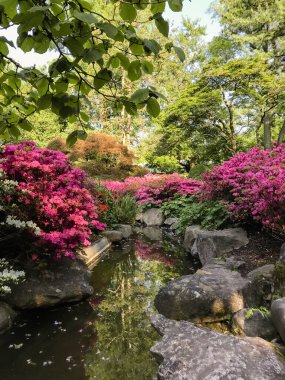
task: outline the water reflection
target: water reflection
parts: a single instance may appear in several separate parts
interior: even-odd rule
[[[112,380],[153,380],[156,373],[157,367],[148,350],[159,337],[150,325],[148,315],[154,297],[160,286],[171,278],[191,272],[191,264],[185,258],[185,254],[168,243],[153,243],[139,239],[112,250],[109,256],[94,269],[92,280],[95,291],[94,297],[86,302],[76,305],[50,310],[30,312],[23,315],[14,329],[0,338],[0,380],[13,380],[25,379],[34,380],[83,380],[87,379]]]

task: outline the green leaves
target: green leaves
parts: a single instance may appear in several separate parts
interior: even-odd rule
[[[183,0],[168,0],[169,7],[172,11],[176,12],[180,12],[182,10],[183,6]]]
[[[113,24],[109,23],[98,23],[97,26],[98,27],[109,37],[113,39],[115,39],[119,31],[118,30]]]
[[[69,49],[70,53],[74,56],[79,56],[83,54],[84,47],[81,41],[73,37],[68,37],[64,39],[63,44],[65,46]]]
[[[181,62],[184,62],[185,58],[186,58],[185,55],[184,51],[179,47],[173,46],[173,48],[178,57]]]
[[[76,130],[69,134],[66,140],[67,147],[71,147],[72,146],[76,143],[78,139],[85,140],[87,138],[87,134],[86,131],[82,130]]]
[[[169,33],[169,25],[167,21],[163,19],[163,18],[159,13],[156,18],[155,16],[155,24],[160,33],[166,37],[168,37]]]
[[[141,103],[147,100],[149,96],[149,89],[145,88],[144,89],[140,89],[135,92],[131,97],[130,100],[136,103]]]
[[[135,8],[132,4],[128,3],[120,2],[119,13],[121,17],[124,21],[131,22],[135,20],[137,16],[137,12]]]
[[[94,80],[93,84],[96,91],[100,90],[105,84],[109,83],[112,78],[112,72],[109,70],[105,68],[104,68],[97,73],[94,79]]]
[[[157,117],[159,115],[160,111],[160,106],[158,102],[154,97],[150,97],[148,101],[147,102],[147,112],[153,117]]]
[[[165,1],[157,0],[152,0],[151,3],[151,10],[152,14],[163,13],[165,9]]]
[[[141,77],[142,73],[141,68],[141,64],[139,60],[136,60],[131,62],[128,68],[128,76],[131,81],[133,81],[137,80]]]
[[[73,14],[75,18],[84,22],[91,25],[91,24],[95,24],[97,23],[97,19],[96,18],[93,14],[89,13],[80,12],[76,10],[75,10]]]
[[[16,0],[0,0],[0,6],[3,6],[5,10],[5,12],[10,18],[14,17],[16,13],[16,9],[18,4],[18,1]]]

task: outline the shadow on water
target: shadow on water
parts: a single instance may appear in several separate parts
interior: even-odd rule
[[[22,314],[12,330],[0,337],[0,380],[82,380],[86,379],[111,380],[154,380],[157,366],[149,352],[150,347],[158,340],[158,335],[150,325],[148,314],[152,309],[153,299],[159,288],[170,279],[185,274],[193,272],[192,264],[186,258],[182,250],[165,241],[161,243],[148,241],[140,236],[129,242],[113,248],[108,256],[94,268],[92,278],[94,289],[94,296],[86,302],[54,309],[26,312]]]

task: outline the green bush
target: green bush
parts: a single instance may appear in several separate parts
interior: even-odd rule
[[[135,199],[132,195],[128,194],[119,197],[115,197],[106,187],[98,183],[93,182],[93,186],[99,202],[101,202],[109,208],[100,215],[100,220],[107,224],[108,227],[113,225],[120,224],[132,224],[135,222],[135,218],[138,211],[138,207]]]
[[[224,228],[230,225],[230,218],[225,206],[222,202],[218,201],[200,201],[193,197],[179,197],[171,202],[163,204],[161,208],[163,214],[167,217],[176,217],[179,219],[178,230],[183,233],[187,226],[196,224],[200,226],[205,229],[211,230]]]

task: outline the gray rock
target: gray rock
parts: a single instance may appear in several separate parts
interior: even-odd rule
[[[266,279],[271,281],[274,273],[274,264],[268,264],[263,266],[262,266],[255,269],[248,273],[247,276],[250,280],[254,280],[258,278],[261,278]]]
[[[137,214],[136,215],[135,220],[138,222],[142,223],[143,221],[143,213],[139,213]]]
[[[142,218],[144,223],[148,226],[152,226],[156,225],[158,226],[163,225],[164,222],[164,218],[162,212],[159,208],[153,208],[146,210],[143,214]]]
[[[164,222],[165,225],[170,226],[178,222],[178,218],[167,218]]]
[[[191,254],[195,257],[197,257],[197,250],[193,248],[193,252],[191,251],[193,247],[195,240],[197,237],[199,231],[200,233],[201,229],[199,225],[191,225],[193,226],[188,226],[185,231],[183,245],[184,249],[185,247],[186,252],[191,252]]]
[[[277,332],[273,325],[272,319],[270,313],[271,312],[265,313],[261,310],[257,309],[242,309],[236,313],[233,317],[232,322],[232,326],[235,332],[240,334],[240,335],[252,337],[260,337],[270,341],[277,337]]]
[[[163,233],[160,227],[154,226],[150,226],[148,227],[144,227],[138,228],[137,227],[136,232],[141,233],[149,239],[153,241],[162,241],[163,237]]]
[[[271,313],[273,322],[275,327],[284,343],[285,343],[285,297],[276,300],[272,302],[271,307]]]
[[[223,267],[232,271],[238,270],[242,269],[245,265],[246,264],[245,261],[235,259],[237,258],[233,256],[229,256],[231,257],[219,258],[217,258],[213,259],[213,263],[222,265]]]
[[[177,230],[178,226],[179,226],[179,222],[178,221],[174,223],[170,226],[170,230],[174,231]]]
[[[193,255],[198,255],[202,265],[209,263],[216,257],[223,255],[223,254],[239,248],[248,244],[248,240],[246,231],[241,228],[232,228],[219,231],[210,231],[202,230],[197,233],[196,243],[193,249]]]
[[[16,315],[16,312],[7,304],[3,302],[0,302],[0,335],[4,333],[12,327],[12,323]]]
[[[120,224],[116,226],[116,230],[122,233],[124,239],[128,239],[133,233],[133,230],[131,225],[125,224]]]
[[[269,343],[260,338],[240,338],[221,334],[204,328],[200,328],[189,322],[183,321],[178,322],[166,320],[162,316],[152,317],[152,324],[163,336],[162,340],[156,344],[150,350],[160,364],[158,371],[158,378],[161,380],[284,380],[285,376],[285,361],[277,354]]]
[[[261,301],[260,297],[259,290],[253,287],[249,280],[241,276],[238,272],[229,270],[222,264],[208,264],[198,271],[193,275],[187,275],[170,281],[167,286],[161,289],[155,299],[155,306],[159,312],[168,318],[179,320],[190,320],[194,322],[213,322],[228,319],[231,315],[245,307],[259,306]]]
[[[24,309],[45,308],[60,304],[79,301],[93,294],[93,289],[90,283],[91,272],[87,268],[82,260],[72,260],[68,258],[63,258],[57,261],[51,259],[46,261],[42,261],[24,269],[26,274],[25,278],[26,280],[18,285],[11,286],[12,292],[3,298],[8,304],[17,309]]]
[[[111,242],[118,242],[122,240],[123,238],[123,233],[121,231],[113,230],[106,230],[108,231],[103,231],[102,234],[104,236]]]
[[[262,292],[262,296],[264,300],[271,300],[273,288],[274,264],[267,264],[252,271],[247,274],[247,278],[251,281],[253,287],[255,288],[259,288],[259,291]]]
[[[285,243],[283,243],[280,250],[280,256],[279,260],[281,263],[282,264],[285,266]]]

